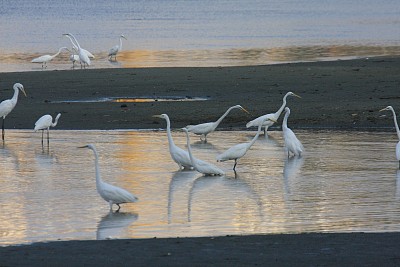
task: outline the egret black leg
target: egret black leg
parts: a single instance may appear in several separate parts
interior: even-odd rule
[[[43,148],[43,142],[44,134],[44,130],[42,130],[42,137],[41,142]]]
[[[47,129],[47,143],[49,147],[49,129]]]
[[[117,212],[119,212],[120,208],[121,208],[119,204],[115,204],[119,207],[118,208],[116,211]]]
[[[2,123],[2,138],[3,142],[5,138],[4,123],[5,120],[3,116]]]
[[[237,159],[235,159],[235,161],[233,169],[236,173],[236,168],[235,170],[237,163]]]

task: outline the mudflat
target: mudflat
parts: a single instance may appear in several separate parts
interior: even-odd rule
[[[282,104],[282,98],[290,90],[303,98],[288,97],[287,105],[291,110],[289,126],[293,128],[337,129],[356,130],[393,129],[393,120],[391,114],[379,113],[379,110],[389,105],[400,109],[400,57],[393,58],[377,58],[307,63],[297,63],[262,66],[199,68],[154,68],[132,69],[95,69],[60,71],[42,71],[0,74],[0,99],[11,98],[13,92],[12,87],[15,82],[22,82],[29,97],[20,96],[17,106],[7,117],[6,128],[31,129],[38,118],[45,114],[56,115],[59,111],[63,115],[56,129],[142,129],[165,128],[164,122],[153,118],[152,115],[166,113],[171,117],[172,128],[180,128],[190,124],[195,124],[217,120],[230,106],[239,104],[250,111],[250,115],[236,110],[225,118],[218,129],[239,130],[245,128],[246,122],[261,115],[277,111]],[[123,102],[103,101],[117,98],[148,98],[158,100],[149,102]],[[192,100],[198,97],[207,99],[200,101],[160,101],[164,98],[184,98]],[[280,129],[280,122],[271,129]]]

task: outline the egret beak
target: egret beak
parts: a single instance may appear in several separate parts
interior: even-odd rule
[[[77,148],[88,148],[88,145],[84,145],[86,146],[81,146]]]
[[[293,96],[295,96],[299,98],[303,98],[302,97],[294,93],[293,92]]]
[[[277,121],[273,119],[269,118],[268,119],[268,120],[273,121],[275,123],[277,123]]]
[[[386,108],[388,107],[384,108],[378,111],[381,112],[389,109]]]
[[[124,36],[120,36],[123,38],[126,40],[128,39]]]
[[[161,115],[154,115],[151,117],[161,118]]]
[[[25,96],[26,98],[27,96],[27,95],[24,89],[25,88],[21,88],[21,90]]]
[[[246,108],[241,107],[241,111],[242,110],[248,114],[251,115],[250,112],[245,109]]]

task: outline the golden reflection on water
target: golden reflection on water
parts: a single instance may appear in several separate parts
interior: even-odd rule
[[[396,56],[400,55],[400,46],[348,45],[313,45],[309,46],[288,46],[282,47],[248,48],[213,49],[193,50],[124,50],[119,53],[117,61],[109,61],[107,52],[101,51],[94,53],[96,58],[92,62],[91,68],[121,68],[164,67],[204,67],[261,65],[294,62],[314,61],[344,59],[379,56]],[[29,62],[40,54],[35,53],[16,53],[8,54],[0,53],[0,72],[21,71],[42,70],[41,65]],[[72,68],[68,53],[64,53],[49,62],[46,70],[59,70]],[[74,68],[80,68],[78,65]]]
[[[215,156],[234,144],[250,141],[255,132],[226,132],[218,131],[211,134],[207,144],[192,140],[192,146],[195,157],[212,162],[227,172],[224,177],[205,177],[194,171],[180,171],[169,155],[166,131],[53,131],[50,149],[41,149],[40,136],[30,131],[15,131],[9,130],[6,145],[0,148],[0,200],[3,212],[0,216],[1,245],[62,239],[79,239],[136,238],[268,233],[306,232],[395,231],[400,230],[396,221],[400,220],[398,172],[394,152],[396,137],[393,133],[368,133],[296,131],[307,150],[302,158],[286,159],[282,149],[283,142],[281,132],[272,132],[268,138],[261,136],[245,157],[239,160],[236,176],[232,170],[233,162],[215,163]],[[122,205],[121,214],[109,214],[107,203],[98,196],[95,186],[94,159],[92,151],[76,148],[90,142],[97,146],[102,177],[106,182],[120,186],[137,195],[140,202]],[[179,131],[173,131],[173,138],[178,146],[185,148],[185,135]]]

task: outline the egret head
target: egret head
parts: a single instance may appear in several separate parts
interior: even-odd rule
[[[188,133],[188,129],[185,127],[181,128],[181,130],[183,130],[187,135]]]
[[[55,119],[56,120],[58,120],[60,118],[61,114],[62,113],[58,113]]]
[[[384,111],[389,110],[393,111],[394,110],[392,106],[388,106],[384,108],[379,111],[380,112]]]
[[[296,96],[294,97],[302,98],[300,96],[292,92],[288,92],[287,95],[292,96]]]
[[[128,39],[122,34],[121,33],[120,37],[125,39],[126,40]]]
[[[13,87],[15,90],[19,90],[26,96],[27,96],[25,91],[23,85],[19,83],[15,83]]]
[[[77,148],[88,148],[92,150],[96,149],[95,148],[93,144],[90,144],[83,146]]]
[[[290,114],[290,108],[289,107],[285,107],[285,112]]]
[[[248,114],[250,114],[247,110],[240,105],[236,105],[235,107],[234,105],[234,108],[238,108],[247,113]]]
[[[162,114],[160,115],[153,115],[152,117],[160,118],[165,119],[169,118],[168,117],[168,115],[166,114]]]

